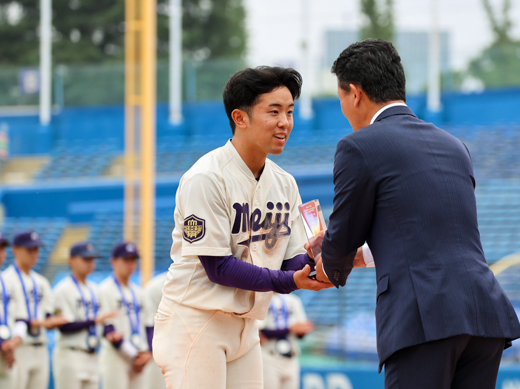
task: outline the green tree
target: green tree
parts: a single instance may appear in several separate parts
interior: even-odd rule
[[[513,39],[511,33],[513,28],[513,24],[510,17],[511,0],[503,0],[501,17],[499,18],[488,0],[482,0],[486,12],[493,32],[494,38],[493,42],[487,47],[483,51],[477,58],[470,62],[468,69],[468,74],[482,81],[486,87],[500,87],[514,85],[520,85],[520,41]]]
[[[361,10],[365,20],[364,21],[361,31],[361,35],[362,39],[372,38],[383,39],[387,41],[392,41],[394,32],[393,7],[393,0],[361,0]]]
[[[124,0],[53,0],[53,62],[66,64],[91,62],[122,61],[124,54]],[[223,57],[243,57],[246,45],[245,22],[245,11],[241,0],[183,0],[183,49],[185,54],[196,60]],[[38,37],[39,11],[39,0],[0,0],[0,64],[24,65],[37,65],[39,60],[39,41]],[[159,0],[157,5],[158,17],[158,55],[165,58],[168,54],[168,0]]]

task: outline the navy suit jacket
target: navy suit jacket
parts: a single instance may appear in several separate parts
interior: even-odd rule
[[[520,324],[511,304],[486,262],[479,235],[472,163],[468,150],[461,141],[431,124],[418,119],[407,106],[396,106],[383,111],[373,124],[348,135],[339,141],[334,161],[334,177],[335,193],[333,210],[323,244],[323,264],[326,274],[336,286],[343,286],[353,267],[353,261],[357,248],[368,242],[374,257],[377,277],[377,297],[376,316],[377,342],[380,370],[386,359],[399,349],[462,334],[487,337],[498,337],[510,340],[520,337]]]

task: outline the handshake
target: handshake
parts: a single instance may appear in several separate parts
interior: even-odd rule
[[[315,270],[315,280],[322,282],[330,282],[329,279],[323,269],[322,256],[322,248],[325,231],[322,231],[315,236],[309,238],[308,243],[305,243],[304,247],[307,251],[308,255],[316,262]],[[367,243],[363,246],[358,248],[354,260],[354,268],[369,267],[375,267],[373,258]]]

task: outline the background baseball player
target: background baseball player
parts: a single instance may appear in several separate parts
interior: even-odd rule
[[[46,278],[31,270],[37,263],[39,255],[39,248],[42,244],[39,235],[33,231],[24,231],[15,235],[13,239],[13,251],[15,263],[4,271],[3,275],[9,288],[13,289],[15,295],[20,297],[15,300],[15,323],[13,335],[18,336],[23,340],[21,345],[16,348],[15,355],[16,362],[15,369],[15,384],[17,389],[47,389],[49,377],[49,357],[46,345],[47,341],[46,330],[67,323],[65,318],[51,316],[54,312],[50,286]]]
[[[172,261],[156,318],[153,346],[154,359],[164,372],[167,388],[197,388],[228,389],[262,388],[261,354],[256,319],[264,319],[272,293],[255,293],[274,291],[286,293],[302,288],[317,290],[331,286],[307,278],[313,263],[303,249],[306,238],[298,210],[301,201],[295,179],[267,158],[267,154],[281,154],[293,127],[294,100],[300,96],[301,76],[295,70],[276,67],[263,67],[241,71],[230,78],[224,90],[224,103],[234,137],[224,146],[205,155],[182,177],[176,196],[175,223],[171,253]]]
[[[313,323],[307,319],[301,300],[295,294],[285,295],[274,293],[265,319],[259,322],[262,353],[264,384],[264,389],[300,389],[300,367],[298,357],[300,351],[297,340],[313,330]]]
[[[99,378],[97,353],[103,329],[96,325],[102,323],[108,318],[116,316],[117,312],[109,312],[99,315],[100,300],[97,285],[87,280],[87,276],[94,271],[95,265],[94,259],[99,256],[93,245],[87,242],[81,242],[71,246],[69,262],[71,274],[57,284],[53,291],[55,312],[67,319],[68,323],[60,327],[56,337],[56,345],[54,350],[53,367],[55,389],[99,389]]]
[[[11,389],[14,387],[13,377],[13,366],[15,362],[14,352],[16,347],[21,343],[21,337],[12,337],[12,331],[14,323],[14,294],[11,286],[6,281],[3,274],[0,271],[0,388]],[[6,249],[9,245],[8,241],[0,232],[0,268],[3,264],[6,257]]]
[[[152,318],[146,318],[147,309],[144,295],[140,287],[130,282],[130,278],[137,268],[137,262],[139,255],[137,248],[133,243],[122,242],[113,247],[111,262],[113,270],[113,275],[104,280],[100,287],[102,313],[116,311],[120,314],[116,317],[108,320],[104,330],[105,337],[100,355],[100,369],[103,389],[142,389],[147,388],[143,371],[145,366],[150,360],[152,356],[149,350],[149,336],[150,342],[153,329]]]
[[[153,317],[157,311],[162,295],[162,290],[166,280],[167,271],[156,276],[147,283],[144,290],[150,317]],[[166,385],[164,377],[160,369],[154,361],[150,361],[145,368],[145,377],[146,375],[147,388],[152,389],[165,389]]]

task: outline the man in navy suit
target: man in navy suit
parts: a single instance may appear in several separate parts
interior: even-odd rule
[[[334,166],[335,198],[328,230],[323,238],[322,259],[316,265],[318,280],[330,280],[337,287],[344,286],[353,266],[358,249],[366,241],[370,246],[376,266],[377,282],[377,302],[376,313],[378,350],[380,369],[385,365],[385,389],[481,389],[494,388],[503,349],[520,336],[520,324],[511,304],[486,263],[478,231],[476,203],[474,192],[475,183],[470,155],[464,144],[446,132],[417,118],[406,104],[404,72],[396,49],[388,42],[370,39],[350,45],[333,64],[332,71],[338,78],[338,90],[342,111],[355,131],[338,142]]]

